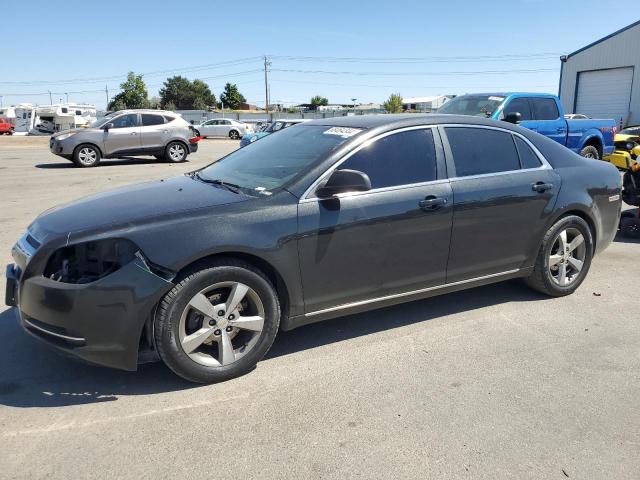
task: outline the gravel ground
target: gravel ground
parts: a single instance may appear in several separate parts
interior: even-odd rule
[[[193,386],[178,379],[160,364],[143,365],[138,372],[123,372],[84,365],[54,353],[18,330],[14,310],[0,307],[0,478],[300,478],[632,479],[640,473],[640,335],[636,286],[640,284],[640,244],[618,238],[594,263],[586,281],[574,295],[556,300],[543,297],[512,281],[317,324],[280,334],[271,352],[251,374],[219,385]],[[47,151],[46,138],[0,137],[0,260],[10,261],[9,249],[37,213],[61,202],[129,183],[175,175],[208,163],[237,147],[237,141],[206,140],[186,164],[172,165],[146,160],[108,161],[96,169],[78,169]]]

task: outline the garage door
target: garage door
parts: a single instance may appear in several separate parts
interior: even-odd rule
[[[621,118],[625,124],[629,112],[631,91],[633,76],[633,67],[580,72],[578,76],[578,86],[575,113],[580,113],[595,118],[612,118],[619,122]]]

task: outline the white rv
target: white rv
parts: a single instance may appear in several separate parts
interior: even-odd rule
[[[33,135],[48,135],[68,129],[86,127],[96,120],[96,108],[94,105],[82,104],[56,104],[58,105],[40,106],[36,108],[36,119],[29,133]]]
[[[36,107],[32,104],[19,104],[14,107],[15,119],[15,125],[14,134],[19,135],[26,135],[34,128],[36,120]]]

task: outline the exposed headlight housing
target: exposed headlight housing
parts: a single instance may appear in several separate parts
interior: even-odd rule
[[[62,133],[56,136],[55,139],[61,141],[66,139],[76,134],[78,132],[69,132],[65,133]]]
[[[635,146],[635,142],[627,142],[625,146],[625,149],[628,150],[632,150]]]
[[[125,239],[106,239],[102,240],[87,242],[60,248],[51,256],[43,273],[44,276],[56,281],[73,284],[87,284],[100,279],[118,270],[127,264],[134,260],[139,249],[133,242]]]

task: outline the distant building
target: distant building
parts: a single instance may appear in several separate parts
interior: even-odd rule
[[[640,48],[640,20],[561,58],[559,97],[566,113],[583,114],[593,118],[612,118],[623,126],[640,124]]]
[[[454,97],[453,95],[441,95],[437,96],[411,97],[402,99],[403,107],[403,111],[415,111],[428,113],[435,110]]]
[[[257,110],[258,108],[256,105],[242,102],[237,109],[240,110]]]

